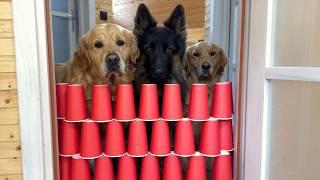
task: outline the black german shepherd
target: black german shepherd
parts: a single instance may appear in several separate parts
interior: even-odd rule
[[[137,10],[135,21],[134,34],[136,35],[140,52],[140,58],[138,59],[138,63],[135,74],[134,82],[136,93],[136,103],[139,99],[140,89],[140,85],[144,83],[153,83],[158,85],[158,93],[160,108],[162,103],[163,85],[167,83],[179,83],[181,87],[182,102],[184,104],[188,86],[187,85],[186,76],[182,64],[183,58],[186,48],[186,38],[185,15],[183,6],[179,5],[175,8],[168,19],[163,23],[164,27],[157,26],[157,23],[150,13],[146,5],[140,4]]]

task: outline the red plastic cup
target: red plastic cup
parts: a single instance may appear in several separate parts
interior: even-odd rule
[[[57,118],[59,119],[63,119],[65,118],[66,108],[66,99],[67,87],[68,83],[57,83],[56,86],[56,92],[57,114]]]
[[[165,84],[164,87],[163,101],[162,108],[162,118],[168,120],[174,120],[181,119],[183,118],[182,107],[181,97],[180,86],[179,84]]]
[[[70,175],[71,171],[71,158],[69,157],[64,157],[60,156],[59,159],[59,167],[60,173],[59,171],[60,179],[61,180],[70,180],[71,174]]]
[[[81,134],[80,151],[80,155],[81,157],[89,159],[94,158],[101,156],[102,152],[101,145],[101,140],[100,136],[99,127],[97,123],[93,122],[84,122],[82,123]]]
[[[83,159],[76,157],[71,159],[71,180],[91,180],[90,177],[90,170],[88,160]]]
[[[154,156],[147,156],[142,159],[141,172],[140,180],[151,180],[149,179],[156,180],[160,180],[160,176],[159,167],[158,158]]]
[[[71,84],[73,85],[68,85],[67,87],[66,110],[66,116],[65,120],[68,121],[82,121],[87,120],[88,117],[86,107],[86,102],[84,90],[83,85],[77,84]]]
[[[201,154],[208,156],[216,156],[220,154],[220,130],[219,121],[206,121],[208,122],[203,122],[202,126],[200,142],[199,150]]]
[[[157,85],[155,84],[142,84],[141,88],[140,99],[139,118],[145,120],[152,120],[159,119],[159,107],[158,102]]]
[[[204,156],[194,156],[189,158],[188,168],[187,171],[186,180],[206,180],[206,162]]]
[[[123,156],[126,152],[125,143],[124,130],[123,125],[121,122],[113,121],[112,122],[108,122],[106,125],[106,131],[105,148],[104,153],[108,156],[114,157]]]
[[[150,153],[156,156],[165,156],[171,153],[170,138],[170,134],[169,129],[168,122],[161,120],[153,122],[152,127],[151,141],[150,148]]]
[[[195,120],[206,120],[209,118],[208,99],[208,86],[205,84],[192,84],[190,96],[189,116],[190,119]]]
[[[190,121],[178,121],[176,124],[175,140],[174,149],[174,153],[180,156],[186,156],[184,157],[191,156],[195,153],[194,137],[193,132],[192,122]]]
[[[131,157],[127,156],[124,156],[119,159],[118,172],[118,180],[135,180],[137,179],[136,164],[135,159]]]
[[[215,83],[213,89],[212,103],[211,110],[211,116],[215,118],[231,118],[232,116],[233,110],[232,101],[233,103],[232,96],[232,86],[231,82],[222,82],[220,83]]]
[[[114,173],[112,161],[109,157],[99,157],[96,161],[95,165],[94,176],[94,180],[106,180],[106,179],[110,180],[114,180]]]
[[[226,120],[224,121],[220,121],[220,146],[221,150],[229,151],[233,150],[233,141],[232,124],[232,120]]]
[[[214,162],[212,174],[212,180],[232,180],[232,159],[231,154],[225,154],[227,155],[222,155],[217,157]]]
[[[71,156],[79,153],[79,142],[80,144],[79,131],[78,124],[74,123],[61,121],[59,124],[59,139],[60,143],[59,144],[60,154],[64,156]]]
[[[118,85],[116,95],[116,101],[115,114],[115,118],[120,121],[128,121],[132,120],[136,118],[135,105],[134,99],[133,88],[132,84],[120,84],[122,85]]]
[[[146,129],[145,122],[141,121],[131,121],[129,127],[128,148],[128,155],[136,157],[140,157],[145,156],[148,154],[148,143]]]
[[[111,98],[110,89],[108,85],[93,85],[92,88],[92,108],[91,119],[95,121],[108,121],[112,120],[112,109]]]
[[[182,170],[180,161],[179,157],[178,157],[174,155],[170,155],[170,156],[165,157],[164,161],[163,174],[163,180],[182,180],[183,178],[182,174]]]

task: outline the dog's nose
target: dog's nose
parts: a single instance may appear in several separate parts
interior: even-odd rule
[[[203,70],[209,70],[211,66],[208,62],[206,62],[202,64],[201,67]]]
[[[118,63],[120,59],[118,55],[116,54],[111,54],[107,55],[106,59],[107,63],[113,64],[117,64]]]
[[[156,75],[161,76],[163,75],[163,71],[160,69],[156,69],[155,72]]]

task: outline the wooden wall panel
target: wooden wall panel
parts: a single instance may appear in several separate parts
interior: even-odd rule
[[[20,139],[19,126],[17,125],[1,125],[0,128],[0,142],[8,142],[19,141]]]
[[[0,159],[0,175],[5,175],[20,174],[22,173],[21,162],[21,158],[9,158],[5,159]]]
[[[1,143],[0,141],[0,158],[8,158],[21,157],[21,147],[20,142],[5,142]]]
[[[17,88],[16,83],[16,73],[0,73],[0,90],[15,90]],[[1,65],[1,61],[0,63]]]
[[[18,124],[19,120],[18,122],[18,109],[16,108],[0,108],[0,115],[1,119],[0,122],[0,126],[3,125],[7,125]]]
[[[99,24],[103,23],[112,22],[113,20],[112,2],[112,0],[96,0],[96,23]],[[108,15],[108,20],[106,21],[100,19],[100,11],[107,11]]]
[[[12,4],[11,0],[0,0],[0,180],[22,180],[21,149],[20,135],[18,113],[16,75],[15,61],[14,38],[13,28],[12,9]]]
[[[0,180],[21,180],[22,179],[22,175],[18,175],[20,174],[16,175],[0,175]]]

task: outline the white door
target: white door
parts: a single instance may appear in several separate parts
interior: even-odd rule
[[[247,76],[246,92],[245,96],[246,104],[244,115],[245,119],[245,127],[243,133],[243,169],[241,179],[248,180],[320,180],[320,109],[320,0],[253,0],[247,3],[248,10],[247,42],[246,46]]]

